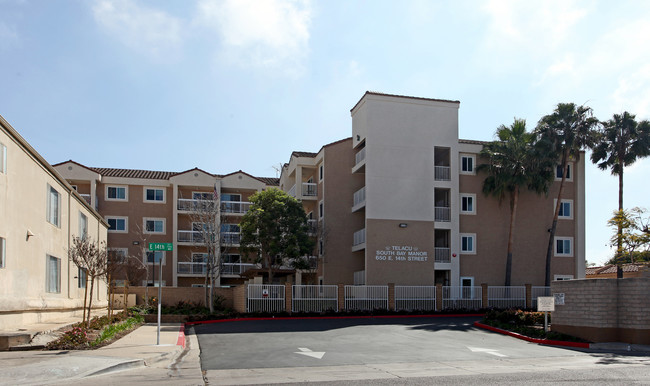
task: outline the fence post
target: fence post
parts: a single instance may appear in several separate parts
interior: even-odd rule
[[[487,283],[483,283],[481,284],[482,290],[482,308],[488,308],[489,302],[488,285]]]
[[[244,284],[235,287],[233,291],[233,307],[235,311],[242,313],[246,313],[247,309],[246,285]]]
[[[292,284],[286,281],[285,286],[285,311],[290,314],[291,314],[292,310]]]
[[[337,298],[339,311],[344,310],[345,308],[345,288],[344,284],[338,284],[337,291]]]
[[[532,284],[525,284],[525,289],[526,293],[525,298],[526,296],[526,308],[530,309],[531,307],[532,309]]]
[[[393,311],[396,309],[395,296],[395,284],[393,283],[388,283],[388,307],[389,311]]]
[[[443,307],[443,285],[441,284],[436,284],[436,309],[437,311],[441,311]]]

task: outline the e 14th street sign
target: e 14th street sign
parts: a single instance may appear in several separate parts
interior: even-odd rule
[[[149,243],[149,250],[152,251],[173,251],[173,243]]]

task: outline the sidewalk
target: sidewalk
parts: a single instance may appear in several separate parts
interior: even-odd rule
[[[193,334],[184,339],[181,323],[161,325],[160,345],[156,345],[157,331],[157,324],[145,324],[114,343],[96,350],[66,351],[24,351],[0,352],[0,367],[3,375],[0,379],[0,385],[28,385],[61,384],[90,385],[151,384],[204,385],[200,366],[198,342]],[[51,330],[65,325],[52,325]],[[187,347],[181,346],[184,340]]]

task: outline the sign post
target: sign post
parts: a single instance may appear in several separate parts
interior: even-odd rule
[[[538,311],[544,311],[544,332],[547,333],[548,331],[548,311],[554,311],[555,297],[551,296],[549,297],[538,297],[537,299]]]
[[[157,322],[157,345],[160,345],[161,316],[162,290],[162,259],[158,259],[159,267],[159,272],[158,295],[158,299]],[[173,251],[173,243],[149,243],[149,251]],[[154,265],[155,263],[155,254],[154,256]]]

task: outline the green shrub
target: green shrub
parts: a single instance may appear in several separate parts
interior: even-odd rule
[[[76,349],[80,347],[87,347],[89,342],[86,330],[80,327],[75,327],[70,330],[65,332],[60,338],[47,344],[46,348],[50,350],[63,350]]]

